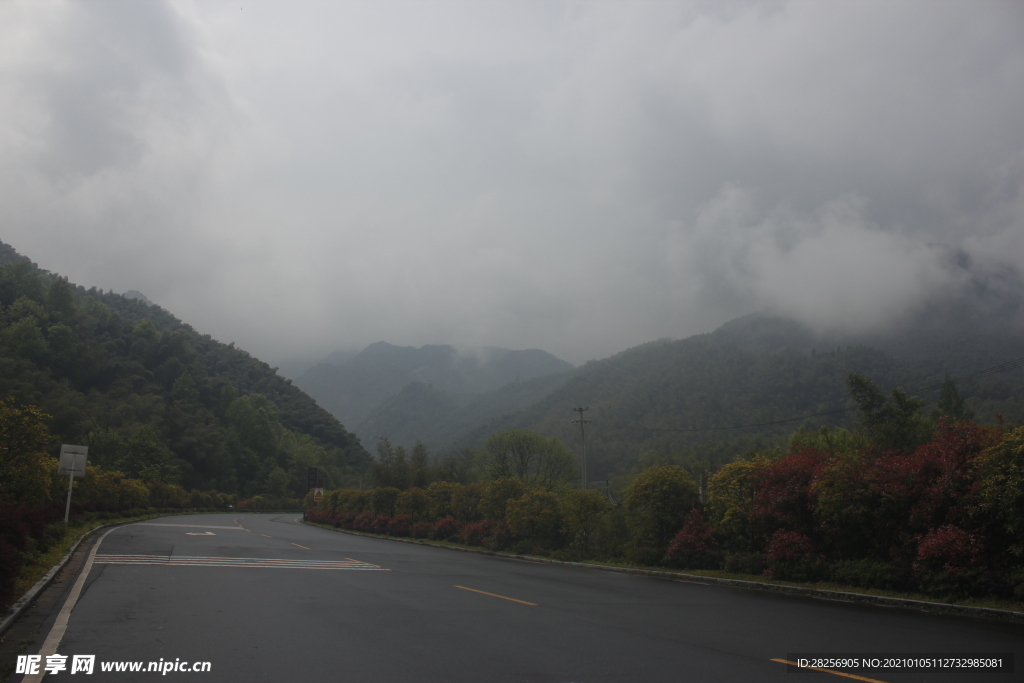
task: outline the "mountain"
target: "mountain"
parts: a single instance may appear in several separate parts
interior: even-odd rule
[[[449,394],[422,382],[412,382],[377,406],[354,429],[365,441],[386,435],[394,444],[409,447],[419,440],[433,450],[444,450],[464,434],[527,408],[544,398],[570,378],[575,370],[562,372],[506,384],[494,390],[477,394]]]
[[[0,242],[0,395],[18,403],[37,405],[50,416],[49,427],[59,442],[90,445],[90,462],[114,467],[134,476],[158,476],[194,488],[250,495],[263,492],[280,495],[305,493],[306,466],[321,466],[337,486],[367,467],[370,457],[354,435],[298,388],[245,351],[203,335],[156,305],[94,288],[87,290],[41,268]]]
[[[573,407],[589,407],[586,437],[589,470],[597,480],[616,475],[653,460],[728,462],[738,455],[783,444],[787,436],[800,426],[814,429],[822,425],[853,425],[844,379],[852,371],[868,376],[886,390],[899,386],[933,403],[937,400],[937,385],[948,372],[981,422],[1024,423],[1024,367],[985,371],[1024,358],[1024,282],[1013,269],[990,271],[964,264],[963,288],[942,294],[884,329],[860,332],[818,331],[788,318],[757,313],[731,321],[710,334],[647,343],[577,369],[552,386],[551,392],[526,408],[487,421],[448,439],[447,452],[480,445],[494,430],[519,427],[558,437],[579,452],[580,434]],[[475,399],[486,404],[488,395]]]
[[[358,354],[339,364],[323,362],[312,368],[296,380],[296,384],[345,424],[359,425],[383,402],[395,396],[411,382],[431,386],[433,391],[444,393],[453,406],[462,404],[466,396],[494,390],[506,384],[564,372],[574,366],[541,350],[511,350],[492,346],[470,351],[460,351],[450,345],[429,345],[418,348],[396,346],[382,341],[370,345]],[[366,438],[373,433],[357,430]]]

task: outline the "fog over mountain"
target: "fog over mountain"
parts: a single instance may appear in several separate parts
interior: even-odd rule
[[[357,351],[382,338],[402,347],[435,344],[540,348],[577,365],[659,337],[688,337],[755,310],[786,315],[823,334],[874,333],[961,294],[1017,277],[1024,264],[1024,8],[1018,1],[898,2],[327,2],[115,1],[7,0],[0,9],[0,237],[45,267],[86,286],[142,293],[180,318],[273,364],[300,369],[335,350]]]
[[[336,351],[296,379],[295,384],[345,424],[356,426],[379,404],[411,383],[418,383],[455,396],[466,396],[494,390],[504,385],[571,370],[573,366],[541,350],[512,350],[494,347],[460,350],[448,345],[431,345],[418,348],[396,346],[382,341],[370,345],[350,359]],[[380,434],[361,434],[370,442]]]

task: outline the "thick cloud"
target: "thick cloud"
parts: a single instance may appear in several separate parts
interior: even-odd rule
[[[222,3],[26,2],[0,4],[0,197],[4,239],[46,267],[87,285],[141,291],[194,325],[276,363],[376,341],[541,347],[577,363],[655,338],[693,334],[756,308],[778,309],[824,329],[878,327],[929,298],[955,290],[962,278],[935,243],[1024,268],[1024,42],[1024,10],[1018,2],[536,3]]]

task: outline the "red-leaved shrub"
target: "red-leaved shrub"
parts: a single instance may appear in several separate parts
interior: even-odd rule
[[[809,447],[799,450],[771,463],[761,472],[756,485],[757,493],[751,506],[750,520],[757,532],[766,536],[777,530],[786,530],[811,533],[815,526],[811,486],[817,476],[826,464],[827,455]]]
[[[918,546],[917,560],[914,564],[915,573],[922,573],[928,571],[935,571],[950,575],[958,575],[975,566],[980,559],[983,548],[981,542],[977,537],[954,525],[945,525],[928,533]]]
[[[465,544],[475,546],[482,545],[485,539],[491,535],[493,527],[493,523],[487,520],[470,523],[464,526],[461,532],[461,539]]]
[[[401,514],[391,519],[389,524],[387,533],[392,536],[409,536],[413,522],[411,514]]]
[[[694,508],[688,516],[686,521],[669,546],[667,553],[667,557],[670,563],[683,568],[706,569],[717,568],[721,562],[721,555],[718,544],[713,535],[712,529],[700,511]]]
[[[437,540],[451,540],[457,536],[461,529],[461,524],[456,520],[449,516],[437,521],[434,525],[432,537]]]
[[[374,519],[369,530],[373,533],[380,534],[388,534],[391,518],[384,514],[379,514]]]
[[[812,581],[822,577],[826,569],[823,558],[815,552],[812,543],[806,535],[792,531],[778,530],[772,536],[769,542],[766,555],[768,567],[764,572],[766,576],[785,580],[804,581]]]
[[[410,531],[410,537],[423,539],[430,538],[433,532],[434,525],[428,522],[416,522],[412,524]]]
[[[372,531],[372,529],[375,519],[375,515],[370,511],[364,511],[355,517],[352,527],[354,530],[368,532]]]
[[[490,535],[485,541],[487,546],[494,550],[506,550],[512,545],[515,539],[512,534],[505,520],[502,520],[496,523]]]

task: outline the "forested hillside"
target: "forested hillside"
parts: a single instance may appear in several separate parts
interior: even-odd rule
[[[586,406],[588,467],[593,480],[612,477],[658,462],[706,462],[714,469],[738,456],[784,444],[786,435],[797,427],[850,426],[845,381],[850,371],[866,375],[884,387],[903,387],[927,401],[937,400],[937,386],[945,374],[968,375],[1024,356],[1024,339],[1012,318],[971,322],[970,316],[941,318],[932,311],[899,329],[868,336],[821,337],[788,320],[764,316],[747,316],[706,335],[649,343],[579,368],[534,405],[471,430],[447,446],[452,451],[481,444],[492,431],[516,427],[558,437],[579,450],[579,432],[573,408]],[[1001,419],[1018,424],[1024,422],[1024,367],[960,380],[956,383],[980,422],[991,424]]]
[[[269,366],[241,350],[201,334],[162,309],[136,298],[84,288],[40,269],[6,245],[0,243],[0,393],[22,405],[36,405],[50,416],[48,427],[57,440],[50,447],[55,454],[60,442],[89,445],[91,463],[118,470],[131,477],[177,483],[188,489],[214,490],[246,496],[263,493],[285,497],[304,494],[306,466],[323,467],[334,486],[354,480],[371,459],[359,442],[337,420]]]
[[[575,371],[572,370],[519,382],[512,382],[492,391],[475,394],[449,394],[423,382],[413,382],[377,406],[354,428],[360,435],[386,435],[396,444],[409,448],[419,441],[437,450],[443,450],[468,432],[483,428],[505,416],[524,410],[541,400],[567,381]]]
[[[382,341],[370,345],[357,355],[339,364],[324,362],[313,367],[296,380],[296,384],[347,425],[365,437],[377,434],[357,426],[370,415],[374,408],[396,395],[412,382],[430,385],[452,409],[464,405],[469,395],[494,390],[507,384],[571,370],[572,365],[538,349],[518,350],[490,347],[462,353],[450,345],[429,345],[418,348],[396,346]],[[382,420],[378,417],[371,425],[379,424]]]

